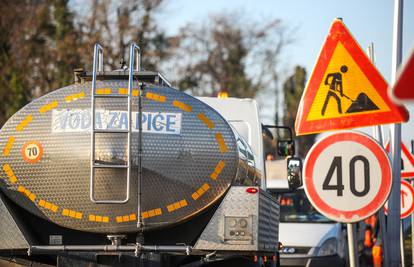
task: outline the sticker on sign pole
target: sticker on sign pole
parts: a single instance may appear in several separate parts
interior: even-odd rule
[[[401,180],[401,213],[400,218],[403,219],[409,216],[414,210],[414,189],[407,181],[403,180]],[[384,212],[387,216],[388,214],[388,200],[384,206]]]
[[[367,135],[358,132],[346,131],[327,136],[316,142],[306,157],[304,168],[304,183],[305,191],[312,205],[321,213],[332,220],[349,223],[362,220],[370,216],[383,206],[389,195],[391,189],[392,169],[387,155],[384,149],[373,139]]]
[[[408,120],[408,112],[402,107],[396,105],[392,102],[387,93],[388,85],[384,79],[358,44],[341,20],[336,19],[332,24],[328,35],[320,53],[311,76],[302,95],[295,124],[296,135],[302,135],[327,131],[401,122]]]

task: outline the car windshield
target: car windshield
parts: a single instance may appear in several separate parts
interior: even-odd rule
[[[330,223],[334,222],[321,214],[312,206],[308,200],[304,190],[296,190],[295,192],[283,194],[280,203],[281,208],[280,215],[280,221],[283,222],[313,223]]]

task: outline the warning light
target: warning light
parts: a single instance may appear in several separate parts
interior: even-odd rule
[[[247,194],[248,193],[255,194],[258,192],[258,189],[253,187],[250,187],[246,189]]]
[[[228,98],[228,92],[226,91],[222,91],[218,92],[218,93],[217,97],[223,99]]]

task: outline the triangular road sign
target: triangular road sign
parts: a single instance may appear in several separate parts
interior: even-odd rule
[[[414,156],[410,153],[408,149],[403,142],[402,144],[401,142],[401,161],[402,159],[401,168],[401,177],[404,178],[414,178]],[[389,147],[390,149],[389,141],[386,146],[386,151],[389,152]]]
[[[333,23],[321,51],[316,64],[302,96],[295,124],[296,135],[301,135],[334,130],[354,128],[374,125],[403,122],[408,120],[408,112],[402,107],[396,106],[389,98],[387,92],[388,85],[381,75],[352,36],[341,20],[336,19]]]
[[[414,80],[414,49],[413,47],[411,54],[402,66],[398,73],[396,83],[395,83],[391,92],[392,98],[398,102],[407,101],[414,101],[414,92],[413,88]]]

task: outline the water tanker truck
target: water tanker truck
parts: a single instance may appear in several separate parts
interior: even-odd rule
[[[74,84],[58,89],[31,102],[11,117],[2,128],[0,134],[0,263],[12,261],[22,265],[36,263],[63,266],[199,266],[213,264],[228,266],[251,266],[265,262],[270,265],[277,265],[279,244],[278,240],[279,206],[277,195],[266,188],[262,135],[270,132],[259,123],[257,107],[254,100],[246,99],[202,97],[196,98],[171,87],[169,82],[158,72],[141,71],[139,49],[135,44],[131,44],[129,68],[112,71],[103,71],[103,49],[97,44],[94,51],[93,71],[76,70]],[[300,181],[300,169],[290,169],[288,177],[293,189]],[[290,140],[280,144],[287,146],[293,144]]]

